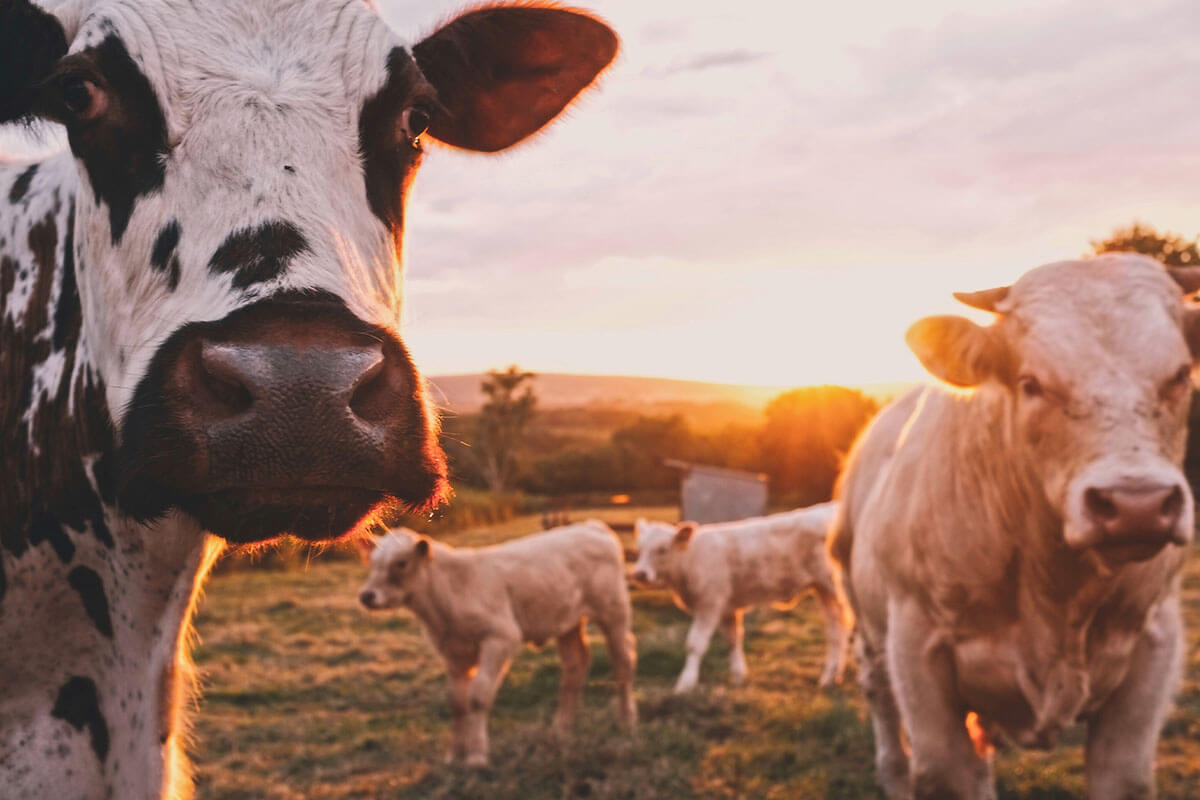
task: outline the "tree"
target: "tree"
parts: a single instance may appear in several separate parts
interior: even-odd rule
[[[626,485],[631,487],[663,489],[677,486],[679,478],[678,473],[663,463],[665,459],[689,460],[695,456],[695,437],[686,419],[680,414],[662,417],[642,416],[630,424],[615,431],[612,436],[612,445],[620,452]]]
[[[1150,256],[1169,266],[1200,266],[1200,252],[1195,238],[1189,240],[1179,235],[1169,231],[1160,234],[1153,226],[1143,224],[1135,221],[1131,226],[1116,229],[1107,239],[1090,242],[1094,255],[1109,252],[1134,252]]]
[[[511,486],[519,468],[519,457],[523,436],[535,412],[536,396],[528,383],[536,377],[534,373],[522,371],[514,365],[504,371],[492,370],[480,385],[487,399],[481,410],[476,427],[475,448],[484,480],[493,492],[503,492]]]
[[[816,386],[793,390],[775,397],[765,409],[766,419],[760,438],[763,463],[775,495],[797,505],[805,505],[830,499],[842,461],[858,433],[878,410],[878,402],[860,391],[838,386]]]

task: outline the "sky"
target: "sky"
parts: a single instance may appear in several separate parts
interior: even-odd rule
[[[597,87],[546,133],[506,154],[486,157],[445,150],[428,155],[409,211],[407,341],[427,374],[470,372],[515,362],[532,370],[651,375],[759,384],[876,383],[920,378],[924,372],[902,343],[905,329],[922,315],[957,311],[950,292],[1006,284],[1037,264],[1083,255],[1090,241],[1136,219],[1193,237],[1200,228],[1200,77],[1200,5],[1191,0],[1023,2],[1016,0],[803,3],[762,1],[594,0],[582,4],[608,21],[622,37],[622,54]],[[382,12],[396,30],[415,40],[462,6],[461,2],[381,0]]]
[[[426,158],[407,209],[405,341],[426,375],[481,371],[514,363],[535,371],[643,375],[778,386],[829,383],[860,385],[919,379],[924,372],[902,343],[907,326],[926,314],[966,312],[949,293],[1006,284],[1037,264],[1083,255],[1090,242],[1135,219],[1193,237],[1200,229],[1200,51],[1200,4],[1190,0],[1007,0],[807,3],[759,0],[574,0],[608,21],[623,39],[619,59],[596,86],[545,132],[504,154],[488,156],[435,148]],[[460,0],[377,0],[384,16],[405,41],[417,41],[466,5]]]

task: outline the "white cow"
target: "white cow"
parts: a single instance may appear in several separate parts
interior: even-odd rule
[[[618,540],[605,524],[593,520],[558,528],[487,548],[453,548],[400,528],[381,538],[370,556],[370,572],[359,598],[368,610],[406,606],[418,616],[430,640],[447,662],[453,720],[453,741],[450,759],[465,759],[468,766],[486,766],[488,759],[487,716],[514,653],[524,641],[537,646],[554,637],[562,664],[559,702],[554,726],[562,734],[572,725],[590,662],[585,623],[590,619],[599,626],[605,637],[618,691],[618,717],[629,730],[637,725],[632,683],[636,665],[636,645],[631,629],[631,609],[624,576],[624,554]]]
[[[1181,470],[1200,310],[1185,307],[1173,277],[1151,258],[1122,254],[1042,266],[1006,288],[958,296],[966,303],[996,313],[996,322],[984,328],[956,315],[923,319],[908,332],[909,344],[931,373],[966,391],[933,387],[911,393],[883,411],[855,447],[839,490],[842,505],[829,541],[860,630],[859,671],[872,710],[880,781],[889,798],[994,798],[989,741],[1000,736],[1022,746],[1052,747],[1063,728],[1081,720],[1087,724],[1086,773],[1092,799],[1151,798],[1155,792],[1153,766],[1157,739],[1180,677],[1183,650],[1178,577],[1193,533],[1193,499]]]
[[[633,575],[635,582],[666,585],[680,608],[693,614],[693,622],[686,638],[687,660],[674,691],[687,692],[698,683],[700,663],[719,623],[731,644],[731,672],[735,683],[743,684],[747,673],[743,643],[743,616],[746,608],[770,604],[784,608],[794,605],[805,591],[813,589],[822,603],[826,619],[828,651],[819,685],[826,686],[841,679],[851,631],[835,590],[825,549],[825,537],[836,508],[831,502],[783,513],[722,524],[698,525],[690,521],[675,525],[638,519],[636,527],[639,556]]]

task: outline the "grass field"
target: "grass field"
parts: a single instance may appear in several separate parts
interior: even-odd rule
[[[355,563],[315,559],[303,569],[285,572],[237,571],[215,576],[199,613],[197,658],[205,690],[195,719],[194,754],[198,800],[324,800],[358,798],[475,798],[525,800],[588,798],[875,798],[873,751],[865,707],[854,680],[827,694],[815,688],[825,648],[817,604],[808,599],[791,612],[759,611],[748,617],[746,646],[751,680],[741,689],[729,685],[726,648],[718,636],[703,666],[701,690],[685,698],[672,696],[688,620],[662,592],[636,592],[634,599],[640,660],[637,685],[642,727],[634,740],[614,725],[609,665],[598,636],[593,633],[593,665],[576,733],[558,742],[547,728],[556,703],[557,660],[552,648],[521,651],[498,697],[491,721],[493,768],[480,772],[442,764],[449,722],[441,661],[426,644],[412,615],[403,611],[370,616],[358,609],[355,596],[365,570]],[[1158,773],[1162,798],[1200,798],[1200,559],[1190,563],[1185,600],[1190,625],[1185,686],[1160,745]],[[1002,798],[1070,798],[1083,796],[1081,737],[1076,731],[1054,755],[1001,752],[996,769]],[[537,519],[522,518],[493,530],[471,532],[450,542],[480,544],[537,530]],[[635,512],[627,511],[609,518],[620,522]]]

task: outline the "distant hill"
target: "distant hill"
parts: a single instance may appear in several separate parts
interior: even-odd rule
[[[650,377],[538,373],[534,386],[540,408],[602,407],[665,414],[700,406],[730,409],[740,407],[746,413],[756,415],[775,396],[796,386],[738,385]],[[476,413],[485,399],[480,389],[484,374],[439,375],[429,378],[432,399],[438,407],[460,414]],[[880,383],[855,387],[883,402],[894,398],[916,384],[909,383]]]
[[[541,408],[599,406],[642,411],[685,404],[712,405],[741,405],[757,410],[773,397],[791,387],[730,385],[693,381],[646,377],[539,373],[533,385]],[[479,387],[485,376],[481,374],[436,376],[429,378],[432,400],[440,407],[462,414],[477,412],[485,399]]]

